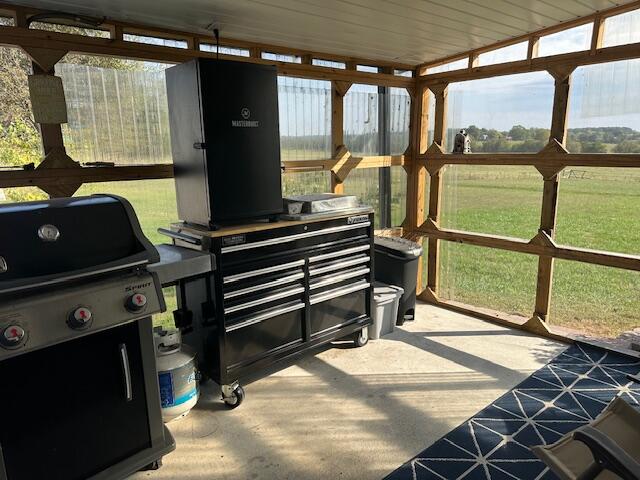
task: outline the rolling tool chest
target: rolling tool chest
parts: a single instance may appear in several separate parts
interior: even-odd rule
[[[176,244],[209,251],[217,257],[217,269],[207,278],[179,287],[179,308],[175,323],[184,331],[183,340],[198,351],[202,372],[221,385],[223,398],[229,406],[236,407],[242,400],[245,394],[238,382],[244,377],[266,367],[337,339],[352,335],[366,335],[366,328],[371,322],[373,214],[368,212],[363,214],[327,216],[317,220],[276,222],[227,227],[212,232],[175,224],[170,234]]]

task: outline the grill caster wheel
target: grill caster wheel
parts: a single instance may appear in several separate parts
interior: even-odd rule
[[[234,384],[235,385],[228,386],[226,385],[222,387],[223,396],[223,400],[226,405],[229,409],[234,409],[238,407],[243,401],[245,397],[245,391],[240,385]]]
[[[368,334],[368,328],[366,327],[355,334],[354,335],[354,342],[355,346],[359,347],[363,347],[364,346],[368,343],[369,339]]]

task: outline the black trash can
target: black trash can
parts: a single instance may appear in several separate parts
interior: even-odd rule
[[[405,239],[394,237],[382,237],[376,236],[374,240],[375,244],[374,263],[375,269],[374,276],[377,281],[402,288],[404,292],[400,299],[396,324],[401,326],[407,319],[413,319],[415,314],[416,290],[418,263],[423,250],[419,244]]]

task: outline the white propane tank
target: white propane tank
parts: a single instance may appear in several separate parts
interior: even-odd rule
[[[179,330],[175,329],[166,330],[157,326],[154,330],[154,340],[156,351],[156,362],[158,374],[163,419],[165,423],[179,417],[187,415],[197,402],[199,397],[199,389],[198,374],[196,366],[195,356],[187,346],[181,344],[181,334]]]

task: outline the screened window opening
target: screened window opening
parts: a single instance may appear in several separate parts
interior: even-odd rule
[[[237,56],[246,57],[250,57],[250,51],[247,49],[226,46],[220,45],[219,50],[220,54]],[[199,47],[201,51],[216,53],[218,49],[217,45],[214,44],[200,43]]]
[[[389,153],[393,155],[399,155],[405,152],[409,144],[409,124],[411,99],[406,89],[400,88],[390,87],[388,94],[390,98],[389,103],[389,142],[390,144]]]
[[[379,87],[368,85],[357,84],[352,86],[344,97],[344,142],[354,156],[381,155],[380,129],[379,120],[380,96]]]
[[[79,27],[68,25],[46,22],[31,22],[28,28],[34,29],[55,32],[80,35],[89,37],[106,38],[110,38],[110,31],[93,28]]]
[[[309,194],[318,193],[326,193],[331,191],[331,173],[327,171],[297,172],[285,172],[282,177],[282,190],[284,196]]]
[[[468,58],[466,57],[464,58],[432,67],[428,67],[426,70],[426,74],[432,74],[445,72],[457,70],[464,69],[468,67]]]
[[[450,84],[448,92],[448,109],[445,147],[449,152],[453,145],[454,136],[462,129],[466,130],[471,140],[471,151],[475,153],[485,152],[492,153],[500,152],[535,153],[541,150],[548,142],[551,123],[554,88],[553,78],[546,72],[527,73],[454,83]]]
[[[573,72],[569,104],[568,123],[568,150],[572,153],[640,153],[640,96],[637,89],[640,84],[640,59],[623,61],[579,67]]]
[[[535,256],[495,249],[485,248],[446,241],[441,241],[440,246],[441,265],[439,279],[439,295],[443,299],[500,311],[513,315],[524,317],[530,316],[535,304],[537,270],[538,260]]]
[[[640,9],[639,9],[606,18],[604,22],[603,41],[602,40],[603,47],[608,47],[620,45],[636,43],[640,42]]]
[[[278,81],[278,94],[281,152],[281,160],[300,160],[325,159],[332,157],[331,138],[331,82],[325,81],[279,76]]]
[[[0,170],[18,170],[29,164],[38,165],[42,158],[41,139],[38,127],[33,118],[27,78],[31,71],[31,60],[20,48],[0,46],[0,84],[2,91],[3,107],[0,111]],[[0,188],[0,201],[18,201],[36,199],[33,195],[41,195],[42,191],[32,187],[21,187],[19,188]]]
[[[87,164],[94,162],[106,162],[122,165],[166,163],[172,163],[167,99],[164,72],[171,65],[106,57],[68,55],[56,68],[57,73],[63,80],[68,112],[68,123],[63,126],[63,134],[67,151],[74,160]]]
[[[589,23],[548,35],[540,37],[538,41],[538,51],[537,56],[540,57],[587,50],[590,48],[592,32],[593,32],[593,23]]]
[[[287,54],[283,54],[267,52],[262,52],[262,58],[266,60],[270,60],[275,61],[291,63],[301,63],[302,61],[301,57],[293,55]]]
[[[122,40],[136,43],[140,43],[175,48],[188,49],[188,44],[186,40],[172,39],[150,36],[130,34],[125,33]]]
[[[357,65],[356,68],[357,71],[368,73],[379,73],[379,68],[374,66],[362,65]]]
[[[331,60],[319,59],[314,58],[313,60],[312,58],[312,65],[317,66],[325,67],[329,68],[346,69],[346,65],[344,62],[340,62]]]
[[[528,42],[526,41],[482,53],[478,57],[478,66],[483,66],[510,62],[527,59]]]
[[[351,86],[344,98],[344,141],[353,156],[399,155],[404,153],[409,143],[410,98],[406,89],[358,85]],[[363,169],[351,171],[345,183],[345,192],[348,190],[359,197],[362,202],[374,207],[376,211],[376,224],[378,228],[387,228],[401,224],[404,219],[404,200],[399,198],[398,188],[407,183],[403,174],[389,167],[376,169]]]

